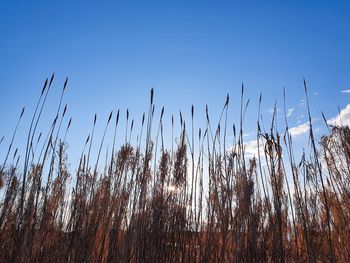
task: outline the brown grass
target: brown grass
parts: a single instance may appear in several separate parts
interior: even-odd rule
[[[135,144],[130,143],[134,121],[129,122],[128,111],[125,142],[118,150],[115,146],[120,113],[109,115],[99,147],[97,161],[92,163],[91,154],[97,117],[95,115],[92,131],[86,141],[76,173],[69,171],[66,136],[71,124],[71,118],[66,128],[62,127],[66,120],[67,107],[61,107],[68,81],[64,85],[55,117],[47,134],[37,135],[37,128],[54,76],[45,82],[29,128],[23,167],[19,165],[20,154],[12,148],[18,125],[15,130],[7,151],[1,148],[4,160],[0,168],[0,262],[347,262],[350,258],[350,127],[329,127],[329,134],[322,137],[319,144],[314,137],[310,113],[310,155],[304,155],[300,163],[295,161],[292,140],[287,128],[282,135],[275,128],[275,114],[269,131],[262,131],[259,111],[257,126],[257,140],[263,142],[259,145],[259,155],[249,160],[245,153],[243,137],[243,121],[248,102],[244,101],[244,92],[242,87],[241,114],[238,134],[234,126],[232,131],[233,141],[228,141],[227,115],[230,97],[226,99],[219,122],[213,131],[208,108],[206,130],[195,131],[193,127],[195,108],[191,109],[191,129],[187,129],[184,119],[180,115],[180,133],[174,146],[174,120],[172,116],[172,149],[164,148],[163,107],[154,140],[152,134],[154,111],[154,94],[152,89],[148,115],[142,117],[142,128]],[[105,155],[104,169],[99,170],[106,133],[109,128],[114,128],[113,147],[111,153]],[[44,142],[39,144],[42,137]]]

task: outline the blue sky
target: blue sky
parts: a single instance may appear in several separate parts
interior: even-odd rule
[[[241,82],[245,83],[245,97],[251,99],[244,128],[248,135],[256,130],[257,105],[259,94],[263,93],[262,109],[267,121],[271,115],[269,111],[277,99],[277,108],[283,108],[283,87],[287,93],[287,107],[290,111],[289,123],[291,127],[306,123],[306,110],[304,102],[303,77],[308,81],[312,111],[316,120],[321,118],[321,110],[330,118],[336,116],[339,108],[344,109],[350,101],[350,94],[341,91],[350,89],[350,1],[231,1],[227,2],[211,1],[115,1],[111,2],[91,1],[0,1],[0,138],[5,135],[5,144],[9,140],[22,106],[26,106],[26,112],[15,146],[21,145],[44,80],[55,71],[56,79],[43,118],[42,129],[48,128],[58,101],[57,97],[65,78],[70,77],[65,101],[68,105],[68,117],[73,116],[73,125],[68,138],[72,151],[80,152],[91,128],[93,116],[97,112],[102,128],[110,110],[121,109],[124,115],[127,107],[136,122],[140,121],[142,113],[147,110],[149,90],[155,87],[157,111],[165,104],[167,120],[181,109],[188,119],[192,103],[197,107],[196,127],[202,126],[205,120],[205,105],[208,104],[214,121],[218,116],[228,92],[231,98],[230,121],[237,123]],[[301,146],[306,140],[299,139]],[[320,120],[316,125],[322,127]]]

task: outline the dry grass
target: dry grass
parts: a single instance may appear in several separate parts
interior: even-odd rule
[[[69,172],[66,137],[71,124],[69,119],[67,128],[62,126],[66,117],[66,107],[61,107],[67,83],[64,86],[55,118],[48,133],[38,135],[37,128],[54,77],[46,81],[40,97],[29,129],[23,167],[19,165],[19,153],[12,149],[18,123],[7,151],[0,147],[5,160],[0,167],[1,204],[0,209],[0,262],[7,262],[348,262],[350,255],[350,127],[330,127],[330,132],[317,143],[311,126],[310,135],[310,156],[304,155],[300,163],[295,161],[291,137],[287,128],[284,134],[279,134],[274,127],[275,115],[269,132],[261,130],[260,120],[257,124],[257,140],[263,142],[256,157],[248,160],[244,152],[243,130],[242,125],[247,104],[244,100],[242,87],[241,118],[238,133],[233,126],[233,141],[228,142],[227,114],[229,98],[225,102],[220,120],[213,131],[207,108],[207,128],[196,133],[193,128],[195,110],[193,106],[190,130],[181,116],[179,136],[173,149],[164,149],[163,108],[154,140],[152,134],[154,110],[154,95],[152,89],[149,112],[142,120],[142,128],[135,145],[131,144],[130,139],[134,123],[129,121],[128,112],[125,142],[118,150],[115,146],[120,113],[109,115],[103,137],[100,143],[96,163],[91,163],[91,153],[96,121],[95,117],[91,134],[86,141],[76,173]],[[113,150],[106,156],[105,167],[102,171],[98,170],[107,128],[114,129]],[[41,149],[36,149],[40,139],[45,140]]]

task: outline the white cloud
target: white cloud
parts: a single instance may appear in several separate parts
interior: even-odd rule
[[[304,114],[300,114],[302,115],[299,115],[296,119],[300,121],[300,120],[304,119],[305,115],[304,117]],[[298,123],[300,123],[299,121]]]
[[[252,140],[245,143],[244,144],[244,148],[245,156],[250,157],[248,158],[257,157],[260,149],[260,155],[264,157],[265,145],[265,141],[262,137],[259,140],[259,148],[258,145],[258,141],[256,140]],[[298,126],[290,128],[289,132],[292,137],[295,137],[308,133],[310,129],[309,123],[307,122]],[[230,150],[234,149],[231,146]]]
[[[294,110],[294,108],[289,108],[287,112],[286,116],[289,117],[291,116]]]
[[[258,145],[257,140],[250,140],[252,141],[245,142],[244,145],[244,153],[246,157],[250,158],[257,157],[259,152],[258,149]],[[259,140],[259,145],[260,155],[263,156],[265,147],[264,146],[264,141],[261,137]],[[227,150],[231,151],[236,149],[234,148],[236,147],[232,146]]]
[[[330,125],[342,125],[342,126],[346,125],[350,126],[350,104],[348,104],[344,109],[340,111],[340,114],[326,121]],[[257,157],[259,153],[258,148],[258,141],[256,140],[252,140],[245,143],[244,144],[245,155],[248,157]],[[310,131],[310,126],[308,121],[297,126],[293,127],[289,129],[289,132],[292,137],[296,137],[301,135],[306,134]],[[260,155],[262,155],[263,157],[264,151],[264,145],[265,143],[263,139],[259,140]],[[318,132],[321,130],[317,127],[314,132]],[[231,146],[230,150],[234,149]],[[318,119],[314,119],[315,122]]]
[[[257,132],[251,132],[247,133],[245,133],[244,132],[243,137],[250,137],[257,134],[255,133]]]
[[[292,137],[296,137],[300,135],[305,134],[308,132],[309,132],[310,128],[309,122],[305,122],[307,123],[304,123],[298,126],[290,128],[289,131],[289,132]]]
[[[341,90],[342,93],[346,93],[349,94],[350,93],[350,89],[346,89],[348,90]]]
[[[259,152],[258,149],[258,145],[257,140],[253,140],[244,144],[245,155],[248,157],[257,157]],[[262,142],[260,140],[259,148],[260,146],[260,154],[262,154],[264,150],[264,146]]]
[[[276,109],[276,114],[277,114],[282,110],[279,108],[274,109],[276,108],[269,108],[271,109],[267,109],[267,112],[271,113],[269,114],[274,114],[274,113]]]
[[[260,151],[260,156],[264,156],[265,152],[265,146],[266,140],[261,137],[260,136],[259,143],[259,147],[258,144],[258,140],[252,140],[244,143],[244,152],[245,156],[249,158],[258,157],[259,155],[259,149]],[[304,123],[304,124],[294,127],[292,127],[289,131],[291,136],[294,137],[304,134],[305,134],[310,130],[309,123]],[[231,151],[234,150],[234,146],[232,146],[227,150]]]
[[[313,96],[314,94],[315,96],[319,95],[319,92],[313,92]]]
[[[350,104],[349,104],[343,109],[342,109],[338,115],[328,120],[327,119],[327,124],[335,126],[350,126]]]
[[[253,157],[257,158],[259,155],[259,151],[260,153],[260,157],[263,157],[265,156],[266,141],[264,138],[260,137],[259,140],[259,146],[257,140],[253,140],[246,143],[244,143],[244,151],[245,157],[249,158],[253,158]],[[266,163],[264,159],[265,158],[262,158],[261,163],[264,166]]]

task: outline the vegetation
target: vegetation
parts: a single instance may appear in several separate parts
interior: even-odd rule
[[[136,144],[129,140],[134,124],[127,113],[127,127],[124,144],[118,149],[116,145],[119,111],[108,116],[104,134],[98,149],[96,161],[92,162],[91,154],[97,117],[95,116],[91,133],[87,139],[75,172],[69,171],[66,136],[72,121],[66,119],[67,107],[61,107],[67,85],[65,81],[56,116],[47,134],[38,133],[37,129],[54,76],[46,81],[29,128],[25,154],[22,159],[13,145],[17,127],[7,150],[0,140],[0,150],[3,163],[0,167],[0,262],[348,262],[350,255],[350,127],[329,127],[329,134],[321,138],[318,143],[314,137],[310,113],[310,145],[308,154],[304,154],[300,162],[295,161],[292,140],[288,127],[282,135],[275,128],[275,115],[270,130],[263,132],[259,113],[257,123],[257,156],[252,158],[246,156],[242,125],[246,108],[242,86],[240,126],[229,128],[227,122],[229,96],[225,102],[219,123],[214,127],[210,120],[208,107],[206,111],[206,130],[193,131],[195,110],[192,106],[190,130],[180,114],[180,132],[176,141],[172,135],[172,149],[166,149],[164,145],[163,108],[159,120],[154,121],[154,95],[152,89],[148,114],[144,114],[141,129]],[[113,149],[105,155],[104,169],[100,170],[103,145],[107,128],[113,129]],[[152,128],[156,124],[156,136],[152,136]],[[228,141],[228,134],[233,134],[233,140]],[[172,117],[172,132],[175,125]]]

